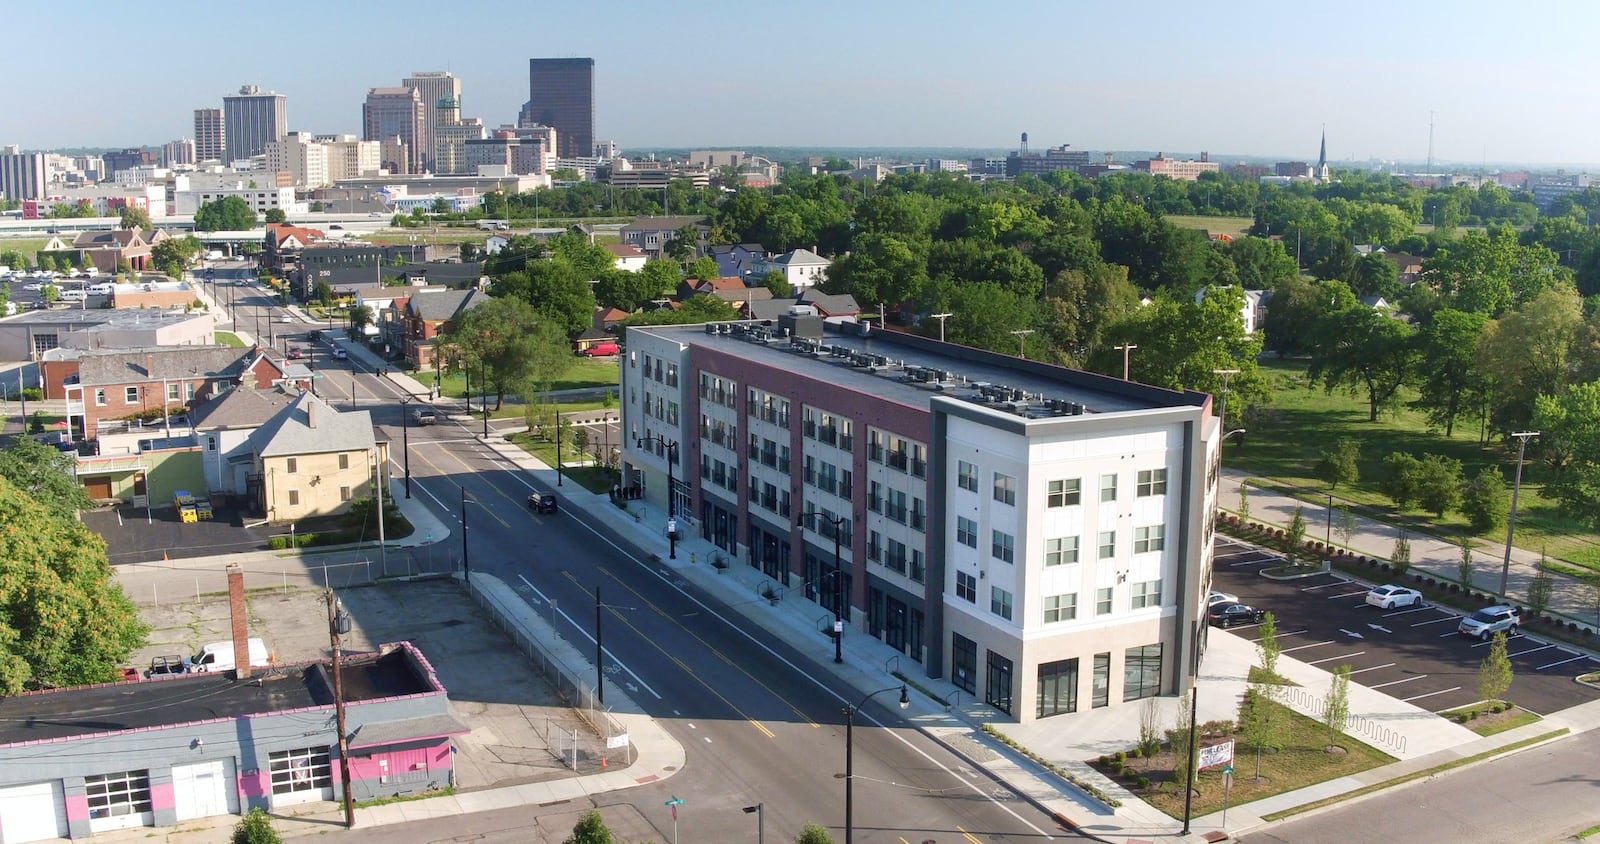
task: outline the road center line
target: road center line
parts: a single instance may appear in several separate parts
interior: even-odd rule
[[[1430,675],[1421,674],[1386,683],[1369,686],[1370,689],[1378,689],[1386,687],[1405,683],[1425,678]]]
[[[664,698],[644,681],[622,660],[618,658],[608,649],[603,649],[606,655],[619,665],[643,687],[659,700]],[[591,644],[595,642],[595,638],[579,625],[558,605],[555,611],[583,635]],[[549,597],[527,580],[523,575],[519,574],[518,577],[526,586],[547,603],[551,602]]]

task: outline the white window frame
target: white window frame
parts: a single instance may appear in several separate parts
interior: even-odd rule
[[[1065,536],[1045,539],[1045,567],[1077,564],[1080,560],[1080,536]]]
[[[1148,497],[1166,494],[1168,479],[1168,471],[1165,467],[1156,469],[1140,470],[1137,477],[1136,497]]]

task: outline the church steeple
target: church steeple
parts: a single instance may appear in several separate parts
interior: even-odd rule
[[[1329,170],[1327,160],[1326,137],[1326,129],[1324,124],[1322,131],[1318,165],[1317,166],[1317,177],[1319,181],[1324,182],[1329,181]]]

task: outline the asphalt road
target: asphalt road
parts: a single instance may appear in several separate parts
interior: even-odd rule
[[[1274,613],[1283,654],[1331,670],[1343,664],[1352,667],[1352,681],[1436,713],[1479,701],[1476,676],[1490,645],[1455,632],[1461,613],[1448,608],[1412,607],[1384,610],[1365,605],[1365,595],[1371,585],[1340,573],[1277,582],[1258,575],[1261,568],[1282,563],[1276,556],[1219,538],[1213,588],[1237,595],[1243,602]],[[1600,691],[1572,681],[1575,676],[1600,669],[1600,662],[1569,647],[1520,633],[1507,642],[1515,679],[1505,698],[1535,713],[1546,714],[1597,699]],[[1254,626],[1239,625],[1230,629],[1246,638],[1255,638]]]
[[[742,630],[726,619],[714,602],[638,549],[616,541],[583,512],[564,507],[558,515],[535,515],[524,504],[534,486],[480,443],[457,421],[443,418],[438,425],[408,429],[414,497],[424,499],[453,529],[458,528],[463,491],[467,501],[467,550],[473,572],[491,572],[516,588],[532,606],[555,617],[558,632],[586,654],[594,651],[596,587],[600,590],[607,687],[621,688],[687,748],[687,770],[663,782],[597,798],[601,804],[629,803],[663,841],[673,832],[663,801],[675,795],[688,801],[680,810],[679,831],[684,840],[731,840],[749,837],[752,824],[741,808],[763,803],[767,831],[778,840],[791,840],[806,822],[820,822],[843,835],[844,705],[858,701],[817,663],[832,656],[824,641],[791,645],[759,630]],[[890,693],[867,705],[856,718],[854,826],[861,842],[1021,841],[1071,838],[1042,813],[900,721]],[[343,407],[352,393],[398,445],[402,418],[393,383],[352,369],[349,361],[321,361],[319,392]],[[461,823],[446,821],[427,840],[459,837]],[[460,558],[459,533],[437,551]],[[393,451],[395,475],[403,476],[404,453]],[[554,813],[573,811],[564,807],[538,807]]]
[[[1410,785],[1385,790],[1365,800],[1344,804],[1303,819],[1290,821],[1239,839],[1248,844],[1355,844],[1401,840],[1471,842],[1478,844],[1537,844],[1570,841],[1575,834],[1600,823],[1600,778],[1591,772],[1600,749],[1600,733],[1590,731],[1576,737]]]

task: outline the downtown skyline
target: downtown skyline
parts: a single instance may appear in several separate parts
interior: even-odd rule
[[[527,93],[528,58],[594,57],[596,136],[633,149],[700,147],[829,147],[1014,148],[1023,130],[1036,150],[1065,143],[1085,150],[1156,150],[1224,156],[1310,158],[1326,124],[1331,162],[1428,159],[1430,113],[1434,114],[1433,158],[1440,162],[1554,166],[1600,161],[1587,139],[1600,131],[1600,114],[1575,108],[1598,61],[1583,50],[1581,38],[1541,40],[1538,49],[1482,46],[1488,25],[1504,27],[1504,9],[1483,3],[1420,3],[1402,10],[1369,1],[1293,11],[1251,0],[1218,15],[1167,1],[1136,8],[1019,2],[974,19],[969,5],[893,2],[862,8],[829,1],[783,10],[716,2],[691,4],[684,14],[627,23],[633,4],[601,2],[579,11],[466,2],[453,7],[460,30],[417,29],[438,7],[402,0],[379,15],[360,5],[319,10],[316,27],[380,47],[352,62],[348,48],[333,59],[323,39],[305,39],[305,19],[178,3],[173,14],[85,32],[73,44],[93,54],[114,54],[128,43],[156,43],[184,18],[204,22],[185,48],[148,59],[155,96],[104,97],[108,74],[93,62],[61,64],[34,86],[9,85],[0,95],[0,112],[8,116],[0,141],[34,149],[155,145],[193,134],[192,114],[248,83],[287,95],[290,131],[359,134],[365,93],[417,71],[449,71],[463,81],[463,112],[491,127],[514,122]],[[1585,32],[1600,22],[1600,9],[1561,1],[1530,6],[1525,28]],[[18,31],[47,30],[60,8],[28,0],[8,11]],[[208,38],[247,40],[222,62],[202,47]],[[21,52],[12,51],[0,66],[20,74]],[[472,23],[493,20],[481,33]]]

